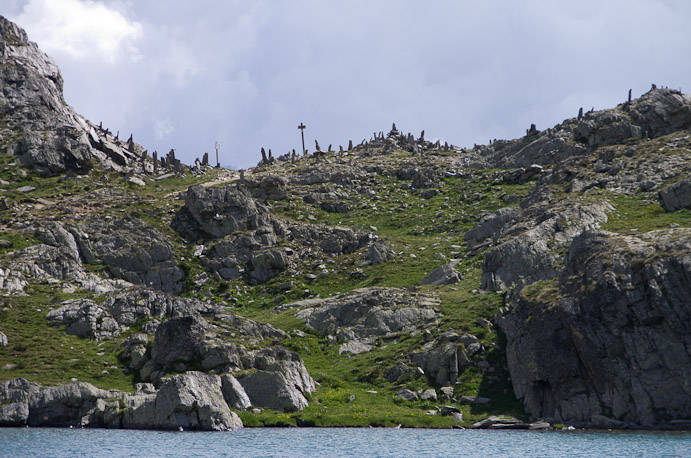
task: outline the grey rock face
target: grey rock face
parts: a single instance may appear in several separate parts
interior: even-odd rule
[[[672,212],[686,208],[691,208],[691,179],[687,179],[676,183],[675,184],[664,189],[659,192],[659,196],[663,206],[667,212]]]
[[[214,315],[220,312],[217,305],[207,303],[191,298],[184,298],[172,295],[159,291],[143,287],[134,287],[127,290],[109,293],[105,301],[101,304],[113,317],[121,327],[130,326],[144,319],[150,319],[163,320],[169,318],[204,315]]]
[[[67,282],[73,282],[87,290],[99,292],[113,291],[114,286],[113,281],[100,278],[84,269],[80,260],[73,257],[73,253],[64,246],[56,247],[44,244],[40,244],[28,247],[16,253],[9,266],[0,276],[4,288],[9,290],[20,291],[28,284],[27,277],[31,277],[52,283]]]
[[[300,242],[306,246],[318,246],[323,252],[333,255],[340,255],[352,253],[368,245],[372,238],[372,234],[362,231],[357,231],[347,227],[336,226],[332,227],[320,225],[295,224],[285,228],[285,237],[289,240],[295,240]]]
[[[199,364],[203,370],[232,371],[240,369],[253,370],[270,374],[258,376],[262,384],[260,391],[251,391],[245,378],[239,380],[240,386],[231,375],[222,378],[222,390],[227,403],[235,408],[243,409],[253,405],[283,410],[300,410],[308,404],[303,396],[315,390],[314,382],[297,354],[280,347],[274,347],[249,351],[242,347],[214,337],[219,333],[234,329],[242,335],[244,330],[260,338],[265,336],[280,337],[284,333],[268,325],[260,325],[245,318],[224,314],[218,318],[228,324],[221,326],[210,325],[200,317],[186,316],[170,319],[158,326],[151,350],[151,359],[147,361],[144,345],[146,341],[135,335],[129,338],[122,356],[126,360],[131,359],[129,366],[135,370],[139,370],[141,379],[153,381],[158,380],[167,372],[185,370]]]
[[[183,290],[185,273],[177,264],[172,246],[168,240],[157,230],[137,218],[131,216],[127,216],[119,220],[110,222],[92,222],[86,230],[91,233],[91,244],[94,254],[100,258],[114,276],[135,284],[144,285],[167,292],[178,294]]]
[[[7,336],[2,332],[0,332],[0,347],[5,347],[7,346],[9,342]]]
[[[121,330],[117,322],[104,307],[89,300],[77,299],[64,302],[62,307],[48,313],[46,317],[52,325],[66,325],[66,333],[82,337],[89,337],[98,340],[106,338],[111,338],[119,334]]]
[[[0,426],[25,426],[29,417],[29,401],[39,390],[38,385],[30,382],[22,378],[18,378],[7,381],[0,382]]]
[[[525,285],[536,281],[554,278],[557,274],[560,259],[556,253],[557,248],[566,246],[582,231],[597,228],[607,220],[607,212],[614,208],[607,203],[585,205],[576,203],[556,211],[545,211],[538,205],[523,213],[523,222],[508,226],[500,237],[507,239],[486,252],[483,260],[482,289],[502,290]],[[532,219],[537,210],[543,215],[538,219]]]
[[[160,232],[136,218],[129,216],[118,220],[103,219],[83,221],[79,227],[66,227],[58,222],[51,222],[39,227],[36,235],[45,243],[26,248],[17,253],[11,265],[13,271],[44,280],[74,283],[85,289],[101,293],[109,292],[132,283],[145,285],[168,292],[178,293],[183,290],[185,273],[176,263],[172,246]],[[83,266],[82,261],[92,263],[96,258],[100,258],[113,276],[127,281],[104,279],[90,272]],[[5,274],[0,277],[10,278],[2,283],[4,287],[21,287],[21,278]]]
[[[369,234],[363,233],[359,233],[350,228],[337,226],[330,229],[326,237],[322,237],[316,240],[321,240],[319,244],[320,248],[326,253],[338,255],[351,253],[366,245],[369,240]]]
[[[238,380],[247,394],[252,405],[271,408],[284,411],[294,411],[303,409],[309,404],[304,396],[314,391],[315,385],[297,354],[288,351],[280,348],[262,350],[254,354],[253,367],[258,370]]]
[[[123,351],[118,357],[123,361],[129,361],[128,367],[133,370],[137,371],[141,370],[144,365],[148,360],[146,346],[148,342],[148,336],[145,334],[131,334],[121,345]],[[149,384],[140,384],[143,385],[151,385]]]
[[[198,347],[203,342],[207,325],[205,321],[199,318],[192,316],[185,316],[168,320],[160,325],[157,329],[154,339],[151,352],[152,360],[155,365],[163,370],[173,369],[177,363],[186,363],[193,359],[199,351]]]
[[[0,17],[0,28],[2,32],[0,40],[0,81],[4,91],[0,96],[0,118],[16,129],[21,129],[24,138],[22,142],[10,146],[12,153],[21,154],[23,162],[30,165],[37,165],[54,172],[62,171],[68,168],[89,169],[88,160],[92,157],[88,140],[85,134],[85,124],[64,101],[62,93],[63,85],[62,76],[52,59],[39,50],[36,44],[29,41],[26,32],[3,17]],[[46,132],[46,137],[37,135],[39,130]]]
[[[426,277],[421,281],[422,285],[446,285],[456,283],[462,279],[461,275],[458,272],[450,263],[436,268]]]
[[[251,254],[251,263],[252,269],[249,274],[251,280],[255,283],[263,283],[279,274],[287,268],[287,257],[282,249],[275,248],[272,248],[255,252]]]
[[[239,410],[246,410],[251,406],[251,402],[244,389],[233,375],[226,374],[221,377],[222,385],[222,390],[223,396],[227,404],[232,408]]]
[[[226,431],[237,429],[243,426],[238,416],[230,410],[223,397],[220,377],[197,372],[189,372],[182,375],[176,375],[165,380],[158,391],[152,394],[141,394],[129,395],[124,398],[125,409],[122,415],[122,428],[176,430],[180,428],[187,430]]]
[[[649,427],[665,425],[670,419],[687,418],[691,413],[691,391],[689,387],[691,360],[688,351],[691,326],[691,233],[687,228],[641,234],[638,238],[601,232],[587,232],[575,239],[570,249],[565,270],[555,284],[551,294],[534,295],[526,289],[515,306],[498,320],[507,337],[507,358],[515,393],[531,415],[575,424],[590,425],[602,423],[600,416],[631,425]]]
[[[245,180],[244,184],[254,198],[262,200],[282,200],[287,198],[287,181],[282,177],[278,175],[264,175],[259,181],[249,180]]]
[[[422,368],[427,376],[433,379],[437,385],[444,386],[450,386],[454,384],[458,378],[458,376],[470,366],[470,361],[462,345],[452,342],[444,342],[436,345],[432,348],[426,351],[416,352],[410,355],[410,359],[412,363]]]
[[[638,138],[644,137],[653,138],[679,130],[686,129],[691,126],[691,97],[674,90],[653,88],[641,97],[630,103],[624,104],[614,109],[590,114],[579,124],[574,131],[575,140],[586,142],[592,148],[620,143],[631,137]]]
[[[4,290],[9,293],[16,292],[22,292],[28,284],[24,276],[20,271],[16,271],[6,268],[0,268],[0,290]]]
[[[117,402],[118,392],[110,392],[98,389],[90,384],[82,382],[73,383],[46,388],[32,395],[29,401],[29,415],[27,421],[28,426],[105,426],[107,417],[113,417],[115,427],[119,426],[117,418]],[[107,400],[114,401],[106,403]]]
[[[77,261],[80,261],[80,254],[78,246],[74,236],[59,222],[49,222],[39,227],[37,231],[37,238],[48,245],[56,247],[64,247],[71,258]]]
[[[295,303],[291,306],[304,307],[295,315],[323,335],[339,335],[343,341],[384,335],[395,332],[410,331],[434,321],[438,316],[431,307],[439,303],[431,296],[407,294],[400,289],[372,287],[359,289],[323,300]]]
[[[308,404],[307,400],[301,392],[288,382],[287,378],[280,372],[259,370],[240,379],[240,383],[243,387],[253,405],[264,407],[268,407],[287,412],[298,411],[304,409]]]
[[[367,260],[373,265],[377,265],[382,264],[388,261],[393,258],[395,254],[391,246],[388,242],[381,240],[377,240],[370,245],[367,256]]]
[[[121,292],[109,293],[104,301],[99,303],[86,299],[70,300],[63,302],[60,308],[48,312],[46,317],[53,326],[65,325],[67,333],[83,337],[93,338],[97,340],[112,338],[127,330],[131,326],[143,320],[152,318],[160,320],[177,317],[190,316],[196,316],[200,314],[214,314],[218,311],[212,305],[193,299],[181,298],[145,288],[136,288]],[[246,319],[245,327],[250,329],[253,321]]]
[[[623,104],[613,109],[588,113],[580,120],[570,119],[552,128],[514,140],[506,141],[500,140],[479,148],[468,159],[468,165],[479,167],[516,168],[528,168],[534,164],[545,166],[559,164],[573,157],[581,156],[589,151],[601,146],[620,144],[630,139],[655,138],[679,130],[688,129],[691,124],[691,96],[674,90],[655,88],[632,102]]]
[[[521,213],[520,207],[505,207],[494,212],[493,214],[483,217],[479,223],[472,229],[464,234],[464,238],[470,250],[487,239],[496,235],[508,224],[515,221]]]
[[[255,201],[249,191],[242,187],[206,188],[199,186],[191,186],[186,193],[184,209],[188,212],[202,231],[210,236],[218,238],[240,231],[251,230],[263,226],[270,225],[269,212],[267,208]]]
[[[221,431],[232,430],[242,427],[242,423],[238,416],[230,410],[224,399],[221,387],[221,379],[217,376],[213,376],[198,372],[189,372],[183,375],[173,376],[166,380],[156,394],[155,411],[156,427],[163,429],[176,429],[211,430]]]
[[[97,130],[65,103],[63,96],[63,80],[59,70],[52,59],[38,49],[37,45],[29,40],[25,31],[3,17],[0,17],[0,85],[3,89],[0,99],[0,117],[4,126],[0,131],[0,135],[11,140],[3,142],[2,152],[20,155],[21,162],[44,172],[58,173],[67,170],[88,171],[99,161],[108,168],[116,168],[125,164],[135,156],[104,131]],[[104,143],[112,143],[112,148],[105,148]]]
[[[286,335],[283,331],[271,325],[264,323],[254,321],[239,315],[225,313],[215,314],[216,318],[229,326],[239,334],[249,337],[253,337],[259,339],[280,339]]]
[[[212,245],[209,249],[204,260],[205,265],[211,270],[218,273],[223,279],[230,280],[246,275],[247,279],[255,282],[266,281],[274,276],[286,267],[287,260],[284,253],[279,254],[277,250],[270,249],[277,243],[276,235],[271,227],[262,227],[252,232],[234,236],[230,236]]]

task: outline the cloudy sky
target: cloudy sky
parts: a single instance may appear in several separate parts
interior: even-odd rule
[[[175,149],[186,163],[221,144],[221,164],[243,169],[257,163],[262,145],[278,155],[300,147],[299,122],[305,122],[306,147],[313,151],[315,137],[323,147],[361,141],[376,131],[388,131],[393,121],[401,131],[418,133],[425,128],[427,138],[437,138],[459,146],[521,136],[532,122],[544,129],[576,115],[579,107],[603,109],[624,101],[630,88],[635,97],[649,90],[651,83],[691,91],[691,1],[685,0],[427,0],[199,0],[0,0],[0,13],[19,24],[60,66],[65,82],[65,99],[81,114],[143,144],[149,151]]]

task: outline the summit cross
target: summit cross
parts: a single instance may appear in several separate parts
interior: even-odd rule
[[[301,123],[298,127],[298,128],[301,132],[302,144],[302,150],[304,156],[306,154],[305,150],[304,141],[304,130],[306,127],[302,122]]]

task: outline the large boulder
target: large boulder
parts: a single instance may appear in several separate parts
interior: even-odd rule
[[[337,335],[344,341],[358,339],[358,340],[405,331],[410,331],[433,323],[437,318],[437,314],[432,307],[438,304],[438,300],[432,296],[421,294],[412,294],[396,288],[369,287],[355,290],[322,300],[310,300],[298,302],[290,305],[301,309],[295,315],[322,335]]]
[[[136,429],[191,430],[218,431],[235,430],[243,426],[239,417],[231,411],[225,401],[220,377],[199,372],[188,372],[184,374],[173,376],[164,380],[159,390],[154,393],[139,393],[124,397],[125,408],[122,414],[122,427]]]
[[[226,280],[231,280],[245,275],[248,280],[255,283],[260,283],[269,279],[287,267],[287,259],[284,252],[273,247],[277,242],[277,237],[272,227],[261,227],[251,232],[227,237],[210,246],[203,261],[207,268]]]
[[[422,368],[427,376],[434,380],[435,383],[440,386],[451,386],[456,382],[458,378],[470,365],[470,361],[463,345],[453,342],[438,342],[427,350],[413,353],[410,355],[410,359],[413,364]]]
[[[134,216],[126,216],[117,220],[90,221],[81,228],[91,234],[91,245],[93,252],[107,266],[110,273],[116,277],[135,284],[144,285],[167,292],[178,294],[183,291],[185,284],[185,275],[183,270],[178,266],[173,248],[167,238],[156,229]]]
[[[308,406],[308,402],[300,390],[291,384],[281,372],[259,370],[239,379],[240,383],[247,394],[252,405],[270,408],[287,412],[299,411]]]
[[[249,399],[252,405],[286,411],[296,411],[304,409],[308,404],[305,396],[315,390],[315,383],[308,373],[304,365],[297,354],[280,347],[275,347],[254,352],[246,359],[247,368],[251,367],[257,370],[248,375],[238,379]]]
[[[163,429],[179,429],[177,428],[200,430],[232,430],[242,427],[242,423],[238,416],[230,410],[224,399],[220,377],[197,372],[189,372],[183,375],[177,375],[166,379],[156,394],[155,411],[155,427]]]
[[[74,426],[119,427],[118,404],[119,392],[110,392],[99,389],[88,383],[82,382],[76,382],[42,389],[29,399],[29,413],[27,421],[28,426]]]
[[[221,377],[222,385],[222,392],[226,402],[231,408],[239,410],[246,410],[251,406],[251,402],[244,389],[235,377],[229,374],[226,374]]]
[[[446,264],[436,268],[426,277],[421,281],[422,285],[433,285],[437,286],[442,285],[446,285],[456,283],[462,279],[460,274],[452,264]]]
[[[254,198],[262,200],[282,200],[287,198],[287,181],[282,177],[278,175],[263,175],[259,181],[248,179],[244,180],[244,184]]]
[[[46,317],[53,326],[65,325],[67,333],[75,336],[92,338],[99,340],[106,338],[111,338],[119,334],[121,330],[119,325],[103,306],[87,299],[76,299],[63,302],[61,307],[48,313]]]
[[[367,260],[373,265],[377,265],[385,263],[394,257],[395,253],[390,243],[386,241],[382,240],[377,240],[371,244],[368,250],[367,256]]]
[[[691,179],[687,178],[663,189],[659,193],[659,195],[662,205],[667,212],[672,212],[686,208],[687,209],[691,209]]]
[[[557,279],[528,286],[521,292],[516,303],[497,320],[507,337],[507,361],[515,393],[530,414],[537,417],[554,419],[558,422],[589,426],[604,424],[603,417],[619,424],[641,427],[670,427],[669,421],[691,417],[691,357],[688,351],[691,345],[691,230],[686,228],[651,232],[635,237],[603,232],[587,232],[576,238],[570,248],[564,272]]]
[[[151,351],[152,361],[158,369],[164,370],[179,369],[179,364],[185,365],[195,358],[199,353],[201,344],[204,340],[207,324],[203,319],[192,316],[185,316],[168,320],[158,326],[154,339]]]
[[[278,275],[288,267],[288,260],[284,250],[277,248],[271,248],[251,253],[251,268],[249,276],[252,283],[263,283]]]
[[[47,222],[39,227],[36,232],[37,238],[48,245],[56,247],[63,247],[66,249],[66,253],[75,260],[79,262],[81,258],[78,246],[74,235],[67,230],[60,222]]]
[[[184,210],[188,212],[201,230],[209,236],[219,238],[240,231],[250,230],[270,225],[270,217],[268,209],[263,205],[255,201],[247,188],[231,186],[220,188],[207,188],[197,185],[188,188],[185,198]]]

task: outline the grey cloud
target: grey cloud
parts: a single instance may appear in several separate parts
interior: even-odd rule
[[[143,34],[137,45],[141,58],[111,67],[54,56],[64,73],[67,100],[80,112],[95,121],[103,120],[111,129],[131,133],[150,150],[166,151],[173,146],[187,162],[221,142],[222,163],[244,168],[257,163],[262,145],[280,154],[299,147],[298,123],[305,122],[308,147],[316,137],[322,145],[356,142],[396,122],[400,129],[417,133],[423,128],[430,135],[463,146],[522,135],[531,122],[544,129],[576,114],[579,107],[607,108],[623,101],[629,88],[641,95],[654,83],[691,90],[691,35],[691,3],[683,1],[628,0],[563,2],[536,0],[524,2],[486,1],[368,1],[328,2],[308,0],[285,2],[206,1],[192,2],[155,0],[144,2],[104,1],[141,25]],[[168,120],[173,130],[159,139],[156,135],[156,124]]]

